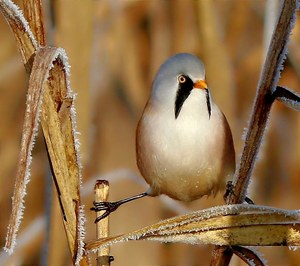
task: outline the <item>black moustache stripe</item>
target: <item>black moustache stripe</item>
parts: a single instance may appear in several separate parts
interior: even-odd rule
[[[179,83],[179,85],[176,96],[175,105],[175,109],[174,107],[175,113],[175,118],[176,120],[180,113],[180,112],[185,101],[187,99],[191,92],[193,88],[193,82],[188,76],[184,76],[186,79],[187,80],[183,83]],[[209,118],[210,120],[211,114],[211,109],[210,94],[208,89],[205,89],[206,97],[206,101],[208,112]]]
[[[193,81],[187,76],[183,76],[186,78],[186,82],[182,83],[179,83],[179,85],[176,96],[175,105],[175,118],[176,120],[179,115],[183,104],[190,94],[192,89],[193,89]]]
[[[211,105],[210,98],[210,94],[208,89],[205,89],[206,95],[206,101],[208,110],[209,120],[211,116]]]

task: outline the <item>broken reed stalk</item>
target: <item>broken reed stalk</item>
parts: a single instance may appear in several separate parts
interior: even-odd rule
[[[109,190],[109,182],[106,180],[97,180],[94,188],[95,196],[95,201],[98,202],[103,202],[108,200]],[[96,238],[98,239],[105,238],[109,236],[109,216],[105,217],[107,218],[102,219],[97,223],[96,224]],[[110,258],[109,254],[110,250],[109,246],[102,248],[97,251],[97,266],[109,266],[110,264]],[[96,217],[100,216],[106,211],[98,211],[100,212],[96,212]]]
[[[247,193],[248,186],[258,152],[263,138],[272,104],[274,100],[272,94],[276,89],[280,75],[280,71],[284,68],[282,65],[287,52],[287,45],[291,30],[293,28],[296,17],[296,11],[299,4],[297,0],[286,0],[283,1],[278,19],[271,41],[257,89],[257,93],[252,112],[240,161],[240,164],[235,174],[233,182],[234,188],[227,200],[227,204],[235,204],[243,202]],[[213,252],[213,255],[211,265],[228,265],[228,264],[233,253],[226,247],[216,247]]]

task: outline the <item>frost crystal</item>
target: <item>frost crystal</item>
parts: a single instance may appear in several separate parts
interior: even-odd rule
[[[279,66],[276,72],[274,79],[274,84],[277,84],[279,79],[280,79],[281,71],[282,71],[284,67],[283,64],[286,58],[286,56],[288,52],[288,44],[290,40],[290,34],[291,31],[294,26],[296,19],[296,12],[294,12],[291,20],[289,25],[288,26],[287,32],[289,33],[287,36],[287,39],[284,47],[280,55],[279,60]],[[296,3],[296,10],[294,11],[298,10],[300,5],[298,0]],[[282,7],[283,3],[282,1],[280,10],[282,10]],[[275,89],[275,87],[270,88],[274,91]],[[274,36],[275,32],[275,30],[273,34]],[[274,39],[274,37],[271,38]]]
[[[41,216],[32,221],[31,224],[20,234],[18,244],[18,250],[15,251],[21,250],[20,251],[25,247],[28,246],[30,242],[34,239],[44,230],[45,230],[45,224],[46,224],[44,216]],[[6,252],[0,252],[0,265],[8,265],[9,263],[9,258]],[[16,263],[18,264],[22,264],[21,261],[20,263]]]
[[[289,246],[288,248],[290,249],[288,250],[295,251],[299,250],[299,247],[297,246]]]
[[[86,220],[84,210],[84,205],[80,205],[82,206],[79,206],[79,218],[78,229],[79,233],[78,244],[78,252],[76,260],[75,265],[80,265],[80,261],[83,255],[84,251],[84,241],[86,233],[85,232],[85,226]]]
[[[25,30],[27,33],[35,49],[39,48],[36,40],[29,26],[27,21],[24,16],[22,10],[20,10],[20,8],[11,1],[9,0],[4,0],[3,3],[11,12],[9,15],[10,15],[10,19],[19,19],[21,23],[20,24],[24,26]]]

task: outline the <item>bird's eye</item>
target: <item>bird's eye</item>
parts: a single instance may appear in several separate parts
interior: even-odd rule
[[[184,75],[180,75],[178,78],[178,82],[182,84],[186,82],[186,77]]]

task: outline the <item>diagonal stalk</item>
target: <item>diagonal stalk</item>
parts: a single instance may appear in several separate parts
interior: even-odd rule
[[[257,89],[257,94],[254,103],[249,125],[239,166],[235,174],[233,182],[234,188],[227,199],[227,203],[230,204],[242,203],[245,198],[255,162],[263,137],[273,101],[271,94],[275,91],[280,76],[280,72],[283,68],[283,64],[287,51],[287,45],[291,30],[293,28],[296,17],[296,13],[299,3],[297,0],[285,0],[282,4],[277,22],[268,51]],[[216,247],[213,254],[211,265],[228,265],[228,264],[233,253],[225,247]]]

